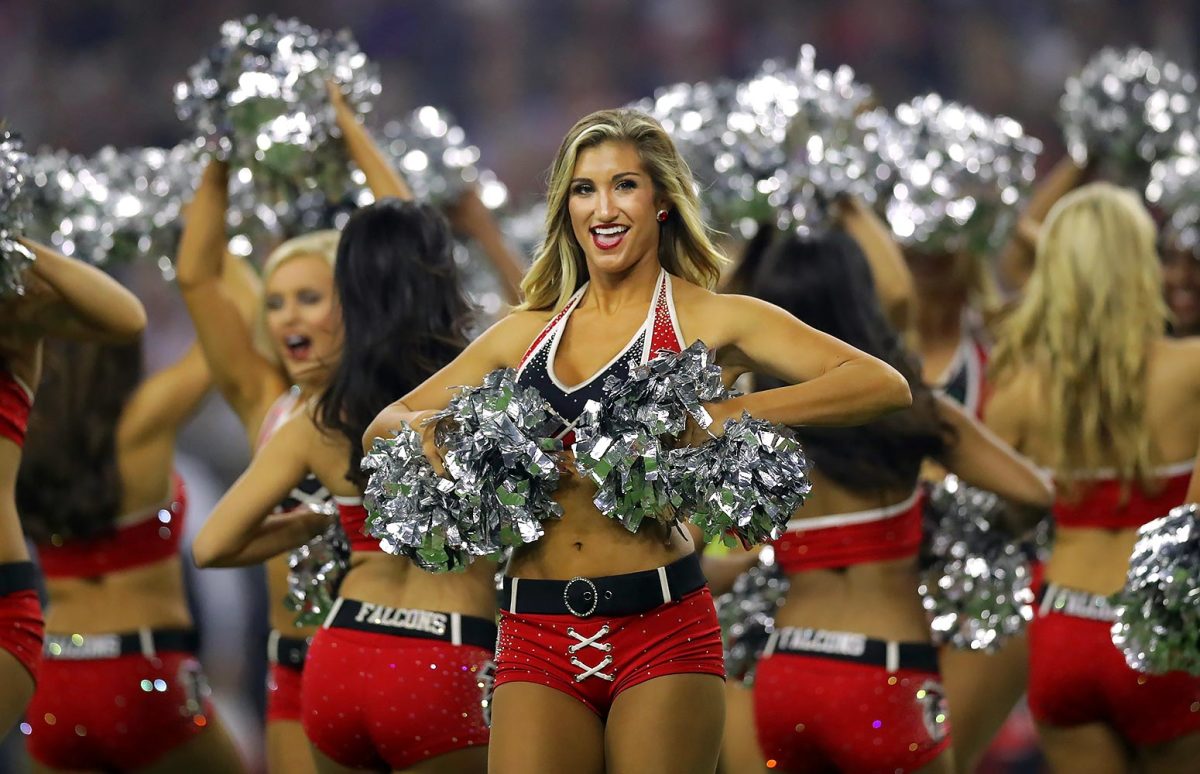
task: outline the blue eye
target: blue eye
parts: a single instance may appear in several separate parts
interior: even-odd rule
[[[624,179],[619,181],[617,185],[617,189],[633,189],[637,188],[637,182],[631,179]]]
[[[586,183],[576,183],[571,190],[572,194],[577,195],[588,195],[592,190],[591,185]]]

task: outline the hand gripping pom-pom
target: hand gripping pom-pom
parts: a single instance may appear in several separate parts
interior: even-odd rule
[[[769,549],[764,549],[760,562],[736,579],[730,592],[717,598],[715,602],[724,645],[724,659],[727,677],[740,681],[747,686],[753,685],[755,669],[773,631],[776,612],[784,603],[790,584],[787,577],[773,560]]]
[[[1080,166],[1095,159],[1105,166],[1107,174],[1125,185],[1144,186],[1151,165],[1174,154],[1183,135],[1195,132],[1197,124],[1197,84],[1195,75],[1158,55],[1136,48],[1121,51],[1107,47],[1092,57],[1079,73],[1067,79],[1060,102],[1060,119],[1068,150]]]
[[[921,570],[918,591],[930,622],[931,634],[935,644],[949,644],[956,648],[994,652],[1008,637],[1022,632],[1034,613],[1028,552],[996,531],[994,524],[1003,505],[995,494],[962,485],[955,476],[949,476],[931,490],[925,513],[925,535],[921,553]]]
[[[455,203],[469,187],[478,186],[481,201],[490,209],[501,207],[508,199],[507,189],[491,170],[480,167],[480,148],[468,143],[465,132],[446,111],[430,105],[415,109],[404,121],[388,121],[382,129],[382,149],[391,157],[418,199],[442,205]]]
[[[736,540],[747,546],[780,537],[789,520],[811,491],[808,462],[794,434],[789,428],[753,418],[745,412],[740,418],[726,420],[722,435],[692,449],[680,449],[673,452],[672,466],[681,480],[693,523],[701,529],[708,540],[721,539],[730,545]]]
[[[1112,628],[1112,641],[1123,653],[1130,668],[1153,675],[1179,670],[1200,677],[1200,505],[1193,503],[1179,507],[1139,528],[1137,541],[1131,555],[1126,584],[1116,597],[1118,618]]]
[[[517,386],[513,369],[500,369],[487,374],[480,386],[462,388],[445,409],[432,416],[439,446],[445,449],[446,470],[452,480],[461,537],[474,556],[497,554],[502,547],[517,547],[538,540],[543,534],[542,520],[562,517],[562,508],[552,497],[558,485],[561,443],[548,436],[557,421],[537,390]]]
[[[381,89],[375,70],[348,32],[317,31],[293,19],[250,17],[223,23],[220,40],[201,61],[189,69],[187,80],[175,86],[177,114],[197,137],[196,147],[230,162],[235,180],[251,180],[258,200],[270,211],[267,215],[283,234],[292,234],[318,226],[304,219],[324,206],[335,207],[353,188],[347,153],[338,138],[335,114],[328,97],[326,80],[337,81],[350,104],[359,112],[366,112]]]
[[[437,475],[424,453],[420,434],[407,425],[389,439],[376,439],[370,451],[362,460],[362,470],[371,472],[363,500],[368,516],[364,529],[370,536],[379,540],[381,549],[389,554],[410,557],[417,565],[431,572],[464,570],[473,557],[459,525],[459,509],[452,482]]]
[[[20,137],[0,127],[0,297],[23,294],[24,290],[22,279],[25,270],[34,259],[34,255],[16,239],[25,232],[30,215],[29,183],[30,163]]]
[[[685,431],[689,417],[705,428],[713,421],[701,404],[725,398],[728,394],[722,382],[720,369],[703,343],[698,341],[681,353],[662,353],[647,363],[633,365],[626,380],[611,375],[604,384],[605,396],[602,402],[589,401],[576,427],[575,464],[580,474],[598,487],[593,501],[599,511],[623,524],[631,532],[636,532],[646,517],[671,525],[677,521],[677,511],[684,503],[679,483],[670,472],[668,454],[673,444]]]
[[[330,518],[330,523],[323,532],[288,554],[288,592],[284,602],[286,607],[295,613],[295,623],[297,627],[314,626],[323,623],[338,595],[338,589],[349,565],[350,548],[347,538],[337,517],[336,506],[328,502],[328,510],[323,510]]]

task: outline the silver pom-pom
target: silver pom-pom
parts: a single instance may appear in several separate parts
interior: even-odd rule
[[[1145,190],[1147,201],[1158,206],[1166,213],[1167,219],[1162,228],[1163,237],[1169,247],[1199,254],[1200,248],[1200,133],[1187,131],[1180,136],[1176,146],[1176,154],[1167,159],[1155,162],[1151,169],[1150,178]]]
[[[768,547],[763,550],[759,563],[737,578],[730,592],[720,596],[714,601],[722,633],[726,673],[729,678],[741,681],[746,686],[753,685],[755,668],[774,628],[775,615],[785,601],[790,585],[787,577],[773,559],[773,551]]]
[[[808,462],[795,435],[789,428],[743,414],[741,418],[726,420],[722,435],[693,449],[681,449],[673,451],[671,465],[683,482],[691,522],[700,528],[708,540],[721,539],[729,546],[738,541],[746,547],[780,537],[789,520],[811,491]]]
[[[1001,248],[1016,220],[1022,199],[1034,180],[1034,166],[1042,144],[1026,134],[1019,123],[1006,117],[990,118],[966,106],[944,101],[937,94],[928,94],[896,107],[893,122],[881,122],[874,128],[881,155],[893,169],[893,179],[884,204],[885,215],[895,236],[905,245],[927,252],[970,252],[981,256]]]
[[[471,530],[459,524],[459,506],[452,481],[437,475],[424,453],[420,433],[406,425],[390,439],[375,439],[371,450],[362,458],[361,469],[371,473],[362,501],[368,513],[365,532],[380,541],[380,548],[388,554],[408,557],[425,570],[439,572],[464,570],[473,558],[465,534]]]
[[[321,511],[331,518],[326,530],[288,554],[288,592],[284,602],[285,606],[296,614],[295,623],[296,627],[314,626],[323,623],[338,595],[338,588],[349,566],[350,549],[348,540],[337,517],[336,505],[329,503]]]
[[[427,105],[415,109],[404,121],[389,121],[384,125],[382,147],[394,160],[417,199],[440,205],[450,204],[458,200],[469,187],[478,186],[481,201],[487,207],[494,210],[504,205],[508,198],[507,188],[500,182],[492,171],[481,166],[479,148],[467,142],[465,132],[446,111]]]
[[[752,234],[756,224],[770,218],[773,210],[767,200],[767,190],[760,190],[760,183],[770,178],[783,161],[782,147],[764,133],[764,124],[757,121],[751,108],[741,102],[749,95],[736,81],[725,79],[709,83],[677,84],[657,90],[652,98],[633,103],[630,107],[649,114],[664,127],[691,171],[709,224],[719,229],[733,229]]]
[[[26,231],[30,213],[29,187],[30,161],[19,136],[0,127],[0,296],[20,295],[25,291],[22,279],[25,270],[34,259],[34,255],[16,239]]]
[[[580,474],[598,487],[593,501],[600,512],[619,521],[631,532],[636,532],[646,517],[671,525],[678,520],[676,511],[684,503],[679,481],[670,473],[668,455],[672,441],[683,435],[689,416],[704,429],[713,422],[702,403],[723,399],[728,395],[711,352],[699,341],[680,353],[663,353],[644,364],[632,364],[627,379],[609,376],[604,383],[604,401],[588,401],[576,427],[575,464]]]
[[[148,260],[158,266],[168,280],[174,277],[173,263],[182,227],[182,210],[200,175],[200,166],[193,149],[185,144],[169,148],[140,148],[121,150],[107,146],[90,158],[60,152],[38,154],[32,162],[33,216],[30,233],[64,254],[98,265],[118,265]]]
[[[485,376],[480,386],[462,388],[445,409],[432,416],[438,445],[446,450],[444,456],[447,473],[453,481],[459,523],[469,526],[461,534],[473,555],[495,555],[504,547],[517,547],[536,541],[544,534],[541,521],[562,516],[562,507],[552,498],[559,481],[561,442],[549,437],[556,420],[545,401],[535,389],[519,387],[513,369],[498,369]]]
[[[889,177],[889,168],[880,158],[872,135],[857,119],[871,98],[871,89],[855,81],[853,70],[844,64],[835,71],[816,69],[814,47],[804,45],[797,64],[789,67],[775,60],[765,62],[760,73],[739,88],[740,102],[747,108],[762,136],[770,140],[778,170],[756,183],[759,189],[768,194],[768,202],[778,210],[777,225],[806,235],[829,228],[830,202],[847,193],[873,204],[881,182]]]
[[[347,30],[336,33],[315,30],[294,19],[249,16],[242,20],[229,20],[222,25],[220,41],[188,73],[188,80],[177,84],[175,92],[177,114],[194,131],[198,148],[229,161],[235,179],[253,184],[257,200],[272,208],[284,234],[293,234],[316,227],[298,216],[337,206],[353,188],[347,154],[340,140],[334,111],[328,97],[326,80],[335,80],[356,112],[365,113],[381,87],[374,69]],[[301,198],[311,200],[298,207],[293,204]]]
[[[1131,668],[1151,674],[1161,674],[1177,670],[1200,676],[1200,505],[1193,503],[1173,509],[1167,514],[1140,527],[1123,590],[1117,594],[1117,619],[1112,628],[1112,638]]]
[[[954,476],[948,476],[932,489],[925,511],[925,535],[921,553],[921,570],[918,590],[930,622],[931,635],[935,644],[949,644],[956,648],[993,652],[1008,637],[1021,632],[1032,618],[1034,601],[1028,555],[1020,547],[997,532],[994,525],[1003,506],[996,495],[964,485]]]
[[[1122,51],[1106,47],[1092,57],[1080,73],[1069,78],[1060,101],[1061,121],[1069,153],[1081,167],[1093,156],[1110,167],[1111,174],[1124,184],[1143,185],[1150,165],[1172,155],[1181,134],[1196,130],[1196,79],[1194,74],[1156,54],[1137,48]]]

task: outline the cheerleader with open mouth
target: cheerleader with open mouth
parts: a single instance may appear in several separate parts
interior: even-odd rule
[[[485,716],[496,635],[494,565],[482,561],[463,574],[437,577],[423,572],[408,560],[383,553],[378,541],[362,533],[367,516],[361,500],[367,477],[360,471],[361,439],[370,421],[395,395],[406,393],[463,350],[471,314],[454,265],[449,227],[442,216],[428,206],[388,199],[354,213],[341,235],[334,273],[334,306],[342,321],[341,357],[320,400],[283,424],[215,509],[192,548],[199,567],[253,563],[303,542],[303,532],[322,527],[311,522],[312,512],[270,515],[274,504],[309,470],[332,493],[353,553],[337,600],[310,647],[302,685],[301,718],[320,770],[381,769],[439,772],[483,772],[489,735]]]
[[[476,384],[496,368],[516,368],[518,385],[536,388],[561,420],[556,435],[571,449],[574,426],[588,401],[602,398],[605,379],[626,377],[630,367],[699,339],[715,351],[727,384],[749,369],[770,374],[792,386],[708,406],[716,428],[745,409],[758,418],[791,424],[854,424],[909,405],[907,382],[891,367],[803,324],[781,309],[749,298],[712,293],[723,261],[701,219],[690,174],[664,129],[644,113],[610,109],[581,118],[565,137],[550,173],[546,239],[523,283],[525,304],[482,335],[454,362],[381,413],[364,438],[367,445],[408,423],[416,429],[428,413],[446,406],[455,386]],[[656,517],[633,531],[597,510],[593,485],[568,472],[554,496],[566,515],[544,524],[544,537],[514,552],[503,587],[489,768],[493,772],[712,771],[716,765],[723,718],[723,667],[719,632],[711,598],[690,536]],[[425,430],[425,453],[435,462],[441,459],[431,428]]]

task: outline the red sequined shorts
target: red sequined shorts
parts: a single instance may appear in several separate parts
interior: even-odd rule
[[[699,587],[672,600],[672,590],[679,586],[672,568],[695,562],[694,556],[664,568],[649,572],[658,603],[643,612],[621,615],[603,615],[603,608],[586,616],[577,615],[591,606],[592,592],[604,599],[606,584],[645,573],[567,582],[563,597],[574,611],[557,614],[501,611],[496,661],[496,686],[520,681],[544,685],[574,697],[602,718],[606,717],[616,697],[623,691],[657,677],[676,674],[710,674],[724,679],[725,673],[720,631],[711,594],[700,574]],[[512,608],[511,579],[506,579],[507,600],[501,606]],[[636,594],[615,594],[613,599],[628,599]],[[521,594],[516,594],[517,610],[522,610]],[[518,580],[521,592],[530,581]],[[578,600],[570,597],[583,586]],[[560,583],[551,581],[535,581],[540,584]]]
[[[44,625],[39,597],[36,588],[36,573],[31,562],[0,563],[0,649],[10,653],[29,673],[33,681],[37,681],[43,645]]]
[[[1037,723],[1061,728],[1093,723],[1106,723],[1132,745],[1145,746],[1167,742],[1200,730],[1200,679],[1178,671],[1162,675],[1147,675],[1131,669],[1110,637],[1115,613],[1105,597],[1049,584],[1029,629],[1030,663],[1028,705]]]
[[[755,673],[753,697],[758,740],[770,767],[789,772],[912,772],[929,764],[950,746],[950,728],[935,650],[930,644],[885,642],[854,633],[787,627],[774,632]]]
[[[208,687],[199,663],[192,652],[159,650],[97,658],[85,657],[105,649],[91,644],[116,635],[90,635],[86,637],[47,637],[47,651],[35,694],[27,712],[29,754],[43,766],[59,769],[113,770],[126,771],[148,766],[200,733],[208,724],[212,713]],[[152,643],[148,629],[144,638]]]
[[[305,733],[316,749],[342,766],[403,771],[431,758],[465,748],[485,745],[489,742],[488,713],[494,668],[492,660],[496,631],[494,622],[453,613],[385,607],[340,598],[309,647],[301,690],[302,720]]]

